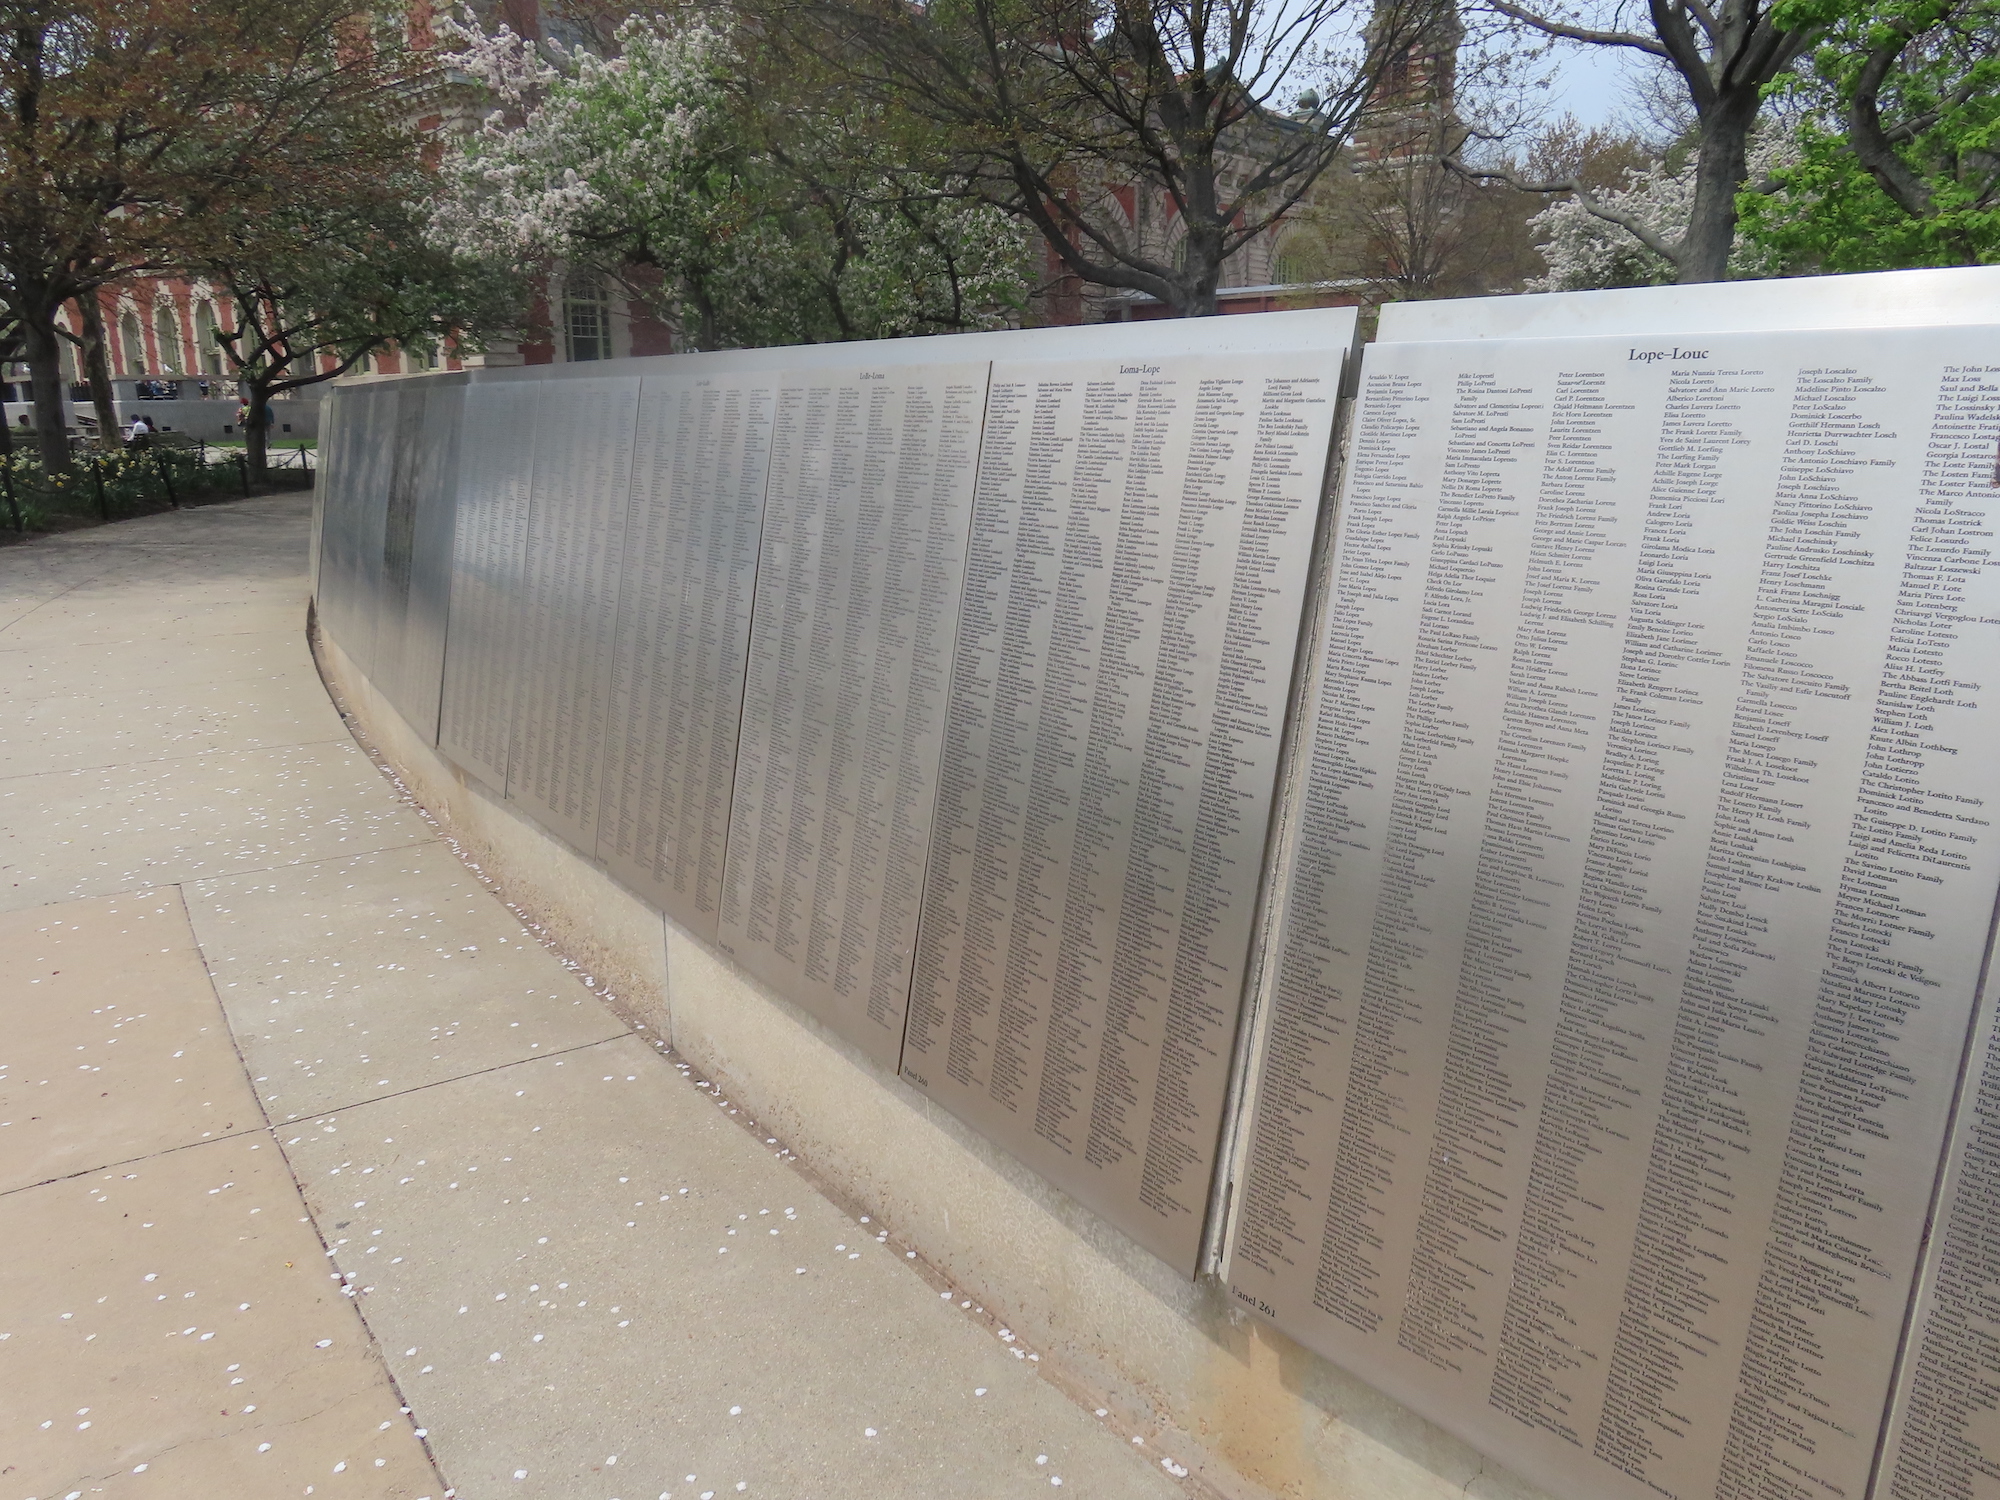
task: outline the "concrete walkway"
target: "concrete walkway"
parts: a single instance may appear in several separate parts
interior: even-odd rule
[[[304,635],[308,501],[285,497],[148,518],[0,551],[0,1379],[0,1500],[315,1496],[724,1500],[745,1497],[1162,1497],[1188,1494],[1170,1465],[1043,1379],[1037,1358],[867,1221],[815,1194],[783,1149],[650,1040],[629,1030],[470,873],[347,735],[314,670]]]

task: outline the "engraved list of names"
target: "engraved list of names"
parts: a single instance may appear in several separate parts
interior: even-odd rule
[[[1985,427],[1983,464],[1940,465],[1939,445],[1989,371],[1992,330],[1377,345],[1368,352],[1308,720],[1307,779],[1288,838],[1285,911],[1229,1273],[1232,1296],[1558,1494],[1594,1500],[1863,1500],[1869,1490],[2000,876],[1987,796],[2000,768],[2000,580],[1990,556],[1996,430]]]
[[[923,867],[934,801],[953,625],[957,615],[988,366],[972,363],[823,371],[787,376],[778,390],[718,936],[719,947],[886,1066],[894,1068],[901,1048]]]
[[[1339,353],[1276,354],[995,367],[989,398],[902,1070],[932,1096],[1182,1271],[1192,1272],[1206,1209],[1339,375]]]

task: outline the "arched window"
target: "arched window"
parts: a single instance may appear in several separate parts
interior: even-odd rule
[[[160,374],[176,374],[181,372],[182,354],[178,324],[170,304],[162,300],[156,304],[154,321]]]
[[[146,365],[141,324],[135,312],[129,310],[122,315],[119,324],[119,335],[124,373],[130,376],[146,374]]]
[[[224,373],[222,352],[218,345],[216,337],[218,326],[216,314],[212,304],[204,302],[197,307],[195,318],[197,346],[196,354],[198,369],[207,375],[218,376]]]
[[[610,299],[603,278],[595,272],[580,270],[571,273],[565,281],[563,304],[567,359],[573,361],[592,361],[610,358]]]

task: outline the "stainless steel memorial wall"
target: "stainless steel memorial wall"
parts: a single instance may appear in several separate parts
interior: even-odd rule
[[[343,386],[333,398],[316,522],[315,593],[321,626],[447,759],[860,1050],[1184,1273],[1216,1272],[1231,1298],[1565,1500],[2000,1500],[2000,1032],[1985,985],[2000,894],[2000,575],[2000,269],[1393,306],[1361,365],[1338,509],[1323,504],[1355,316],[1345,311],[692,356]]]
[[[1907,1355],[1904,1333],[2000,888],[1990,804],[2000,785],[2000,589],[1990,542],[2000,498],[2000,328],[1383,343],[1366,351],[1312,698],[1306,778],[1287,840],[1284,905],[1227,1283],[1236,1299],[1560,1495],[1581,1497],[1960,1496],[1991,1480],[1992,1084],[1981,1071],[1959,1116],[1954,1174]],[[1887,1457],[1877,1447],[1897,1383],[1905,1390]]]

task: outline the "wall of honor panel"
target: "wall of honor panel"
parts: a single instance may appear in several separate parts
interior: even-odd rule
[[[1995,535],[2000,529],[2000,365],[1989,341],[1986,359],[1958,364],[1945,375],[1924,452],[1924,470],[1909,570],[1918,585],[1898,592],[1899,641],[1884,686],[1899,696],[1910,718],[1879,749],[1905,782],[1898,810],[1922,812],[1894,830],[1891,851],[1907,869],[1963,878],[1992,840],[2000,783],[1993,777],[1991,748],[1975,743],[1992,718],[1976,712],[1977,694],[1991,695],[2000,649],[2000,616],[1994,609]],[[1877,1493],[1893,1500],[1941,1500],[2000,1496],[2000,1018],[1996,1018],[1990,935],[1985,952],[1985,988],[1947,1157],[1948,1174],[1932,1231]],[[1962,931],[1946,935],[1912,912],[1884,908],[1881,915],[1970,956],[1979,949],[1978,911]]]
[[[596,844],[622,547],[628,513],[640,379],[625,377],[545,384],[538,388],[522,619],[515,640],[518,685],[508,759],[507,794],[578,849],[591,851]]]
[[[693,932],[714,941],[720,904],[777,376],[646,376],[639,401],[631,503],[626,525],[597,852],[611,870]]]
[[[384,593],[372,677],[408,723],[428,741],[436,743],[451,569],[456,468],[465,383],[463,375],[443,374],[410,383],[401,394],[393,442],[393,468],[388,489],[383,538]]]
[[[972,500],[988,366],[974,363],[821,371],[785,378],[778,394],[718,946],[892,1070],[901,1047]]]
[[[1227,1278],[1237,1300],[1556,1493],[1580,1498],[1862,1495],[1867,1491],[2000,877],[2000,845],[1978,809],[2000,772],[2000,701],[1977,686],[1995,656],[2000,587],[1986,556],[1992,433],[1960,409],[1995,329],[1377,345],[1366,353],[1288,871],[1276,978]],[[1976,431],[1985,467],[1942,465]]]
[[[995,366],[991,383],[903,1065],[905,1077],[1180,1270],[1193,1273],[1211,1182],[1294,657],[1344,350]]]
[[[464,397],[439,739],[440,750],[496,793],[505,794],[515,701],[521,675],[517,638],[527,609],[526,564],[538,386],[527,383],[491,384],[471,384]]]
[[[321,596],[324,624],[361,668],[372,673],[383,601],[386,512],[393,461],[391,438],[403,392],[395,385],[370,383],[345,389],[339,394],[348,419],[344,433],[335,434],[342,443],[324,516],[321,557]]]

